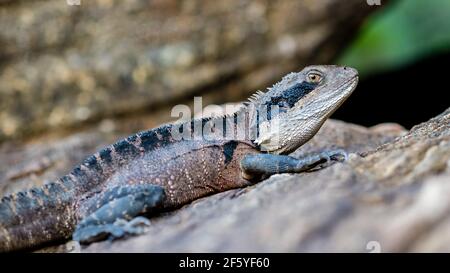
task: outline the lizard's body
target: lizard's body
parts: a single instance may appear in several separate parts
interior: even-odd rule
[[[201,197],[235,188],[246,186],[252,183],[242,178],[239,169],[239,163],[245,154],[258,152],[256,146],[242,141],[228,140],[219,140],[217,141],[189,141],[188,145],[183,141],[177,141],[157,147],[150,153],[144,151],[133,160],[128,161],[110,176],[96,190],[103,194],[103,190],[120,186],[146,184],[149,180],[153,184],[164,188],[166,197],[161,204],[162,209],[169,210],[179,207]],[[83,218],[93,211],[89,211],[90,201],[80,203],[78,217]],[[92,195],[92,189],[86,193],[86,197]],[[172,138],[169,134],[163,137]],[[167,132],[164,126],[162,132]],[[144,138],[148,133],[143,133]],[[159,166],[164,166],[163,171]]]
[[[254,118],[259,105],[279,105],[281,110],[277,116],[266,117],[266,121],[280,119],[281,123],[278,131],[260,131],[257,139],[223,139],[223,131],[211,130],[208,139],[175,139],[173,133],[174,124],[170,124],[131,136],[112,145],[89,157],[69,174],[40,188],[4,197],[0,203],[0,252],[34,247],[51,241],[69,239],[73,233],[73,239],[83,242],[90,242],[106,236],[120,237],[128,233],[139,233],[139,229],[127,222],[117,223],[117,219],[130,220],[139,215],[174,209],[201,197],[235,188],[247,186],[267,175],[286,172],[299,172],[313,167],[330,159],[335,154],[325,153],[303,159],[297,159],[283,155],[299,147],[313,136],[328,117],[353,91],[358,80],[355,69],[333,66],[306,67],[302,72],[290,74],[266,93],[260,93],[237,113],[245,113],[243,119],[238,121],[236,113],[226,125],[226,130],[239,131],[238,125],[245,124],[244,128],[252,128],[265,122]],[[204,119],[184,123],[189,136],[194,136],[196,121],[203,125],[216,119]],[[271,142],[274,136],[280,137],[276,145]]]

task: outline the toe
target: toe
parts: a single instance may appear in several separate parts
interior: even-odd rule
[[[346,161],[348,157],[347,153],[343,150],[337,150],[330,153],[330,159],[336,161],[342,162]]]

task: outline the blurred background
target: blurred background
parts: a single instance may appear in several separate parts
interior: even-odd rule
[[[337,63],[357,67],[362,77],[358,90],[334,117],[365,125],[371,125],[383,122],[397,122],[408,128],[439,114],[450,106],[450,91],[445,82],[448,76],[448,65],[450,61],[450,1],[440,0],[423,1],[419,0],[400,0],[393,1],[382,10],[371,15],[363,25],[355,38],[337,59]]]
[[[306,64],[337,63],[356,67],[360,71],[362,80],[357,92],[334,117],[368,126],[383,122],[397,122],[406,127],[410,127],[443,111],[448,105],[448,91],[439,87],[445,79],[446,69],[441,65],[448,63],[450,43],[450,2],[443,0],[422,1],[418,0],[381,1],[381,5],[368,5],[365,0],[340,1],[330,0],[308,1],[226,1],[222,2],[196,1],[131,0],[121,1],[108,0],[80,1],[80,5],[72,5],[78,1],[49,0],[45,1],[1,1],[0,2],[0,141],[29,138],[43,133],[78,130],[89,124],[103,125],[106,129],[116,126],[125,127],[125,131],[148,128],[170,120],[168,108],[178,103],[192,103],[193,95],[203,95],[205,104],[241,101],[257,89],[263,89],[277,81],[287,72],[300,70]],[[125,123],[119,120],[130,117]]]
[[[263,90],[291,71],[297,71],[310,64],[341,64],[355,67],[360,71],[361,81],[356,91],[333,118],[368,126],[384,122],[396,122],[407,128],[426,120],[444,111],[449,105],[449,91],[446,83],[450,44],[450,0],[382,0],[380,5],[368,5],[377,1],[353,0],[282,0],[278,1],[256,0],[203,1],[197,0],[103,0],[77,1],[53,0],[29,1],[0,0],[0,191],[10,191],[9,185],[40,184],[63,174],[87,155],[119,138],[173,120],[169,109],[180,103],[192,105],[194,96],[203,96],[203,105],[242,101],[257,89]]]

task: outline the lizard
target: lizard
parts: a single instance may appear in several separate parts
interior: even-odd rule
[[[137,133],[104,148],[87,158],[66,175],[44,185],[3,197],[0,201],[0,251],[5,252],[30,249],[58,241],[71,239],[86,244],[101,240],[119,238],[143,233],[149,222],[147,218],[162,212],[174,210],[199,198],[232,189],[253,185],[274,174],[302,172],[339,161],[344,161],[346,157],[345,150],[321,151],[298,159],[288,155],[313,137],[332,113],[352,94],[358,84],[358,72],[355,68],[332,65],[314,65],[286,75],[280,81],[265,91],[258,91],[233,114],[215,117],[193,119],[183,122],[166,124],[157,128]],[[197,135],[197,126],[210,129]],[[226,132],[232,132],[229,137],[224,137],[224,127]],[[243,138],[236,136],[246,131]]]

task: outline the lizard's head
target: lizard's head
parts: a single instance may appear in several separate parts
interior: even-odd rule
[[[355,88],[358,82],[358,73],[355,69],[348,67],[325,65],[305,67],[301,72],[289,74],[265,93],[259,91],[251,100],[251,104],[257,109],[268,109],[263,111],[258,110],[259,118],[252,121],[251,126],[258,124],[258,137],[254,140],[264,150],[277,154],[288,153],[296,149],[312,138],[326,120],[349,96]]]

